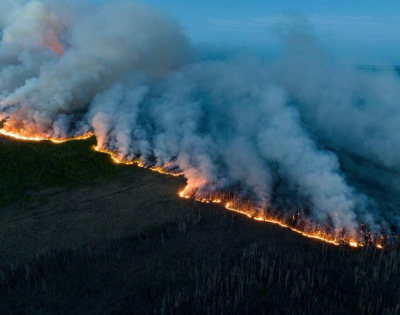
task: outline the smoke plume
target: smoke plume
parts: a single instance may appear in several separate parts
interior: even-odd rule
[[[284,213],[291,213],[299,209],[309,209],[310,220],[322,225],[329,221],[338,233],[342,227],[353,233],[362,222],[375,232],[382,228],[395,230],[400,228],[399,204],[400,180],[400,81],[394,72],[365,71],[333,61],[320,47],[316,38],[307,31],[289,31],[284,37],[284,53],[273,62],[239,53],[222,58],[201,57],[174,20],[151,8],[134,2],[115,2],[103,5],[75,5],[62,1],[0,1],[0,118],[3,122],[3,130],[23,136],[36,136],[46,138],[66,138],[93,132],[97,139],[99,148],[114,152],[118,159],[126,161],[139,160],[147,166],[161,167],[171,172],[182,172],[188,181],[188,188],[192,193],[232,191],[240,198],[251,198],[260,209],[274,208]]]

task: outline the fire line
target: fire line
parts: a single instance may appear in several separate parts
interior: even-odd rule
[[[325,234],[322,232],[315,232],[309,233],[291,226],[287,224],[282,220],[271,217],[267,217],[263,215],[252,215],[251,211],[246,211],[239,208],[236,208],[232,202],[226,202],[223,205],[227,210],[244,215],[255,220],[275,224],[307,237],[325,242],[337,246],[344,244],[355,248],[364,246],[363,243],[351,238],[343,239],[339,239],[333,236]],[[27,136],[2,129],[0,129],[0,134],[14,139],[26,141],[50,141],[57,144],[64,143],[68,141],[81,140],[89,139],[94,136],[92,132],[71,138],[58,138],[42,136]],[[170,172],[164,168],[159,166],[148,166],[139,160],[127,160],[118,158],[116,152],[107,149],[94,146],[93,149],[98,152],[108,154],[115,164],[122,164],[131,165],[135,164],[139,167],[146,168],[159,173],[174,176],[182,176],[184,173],[178,173]],[[189,193],[190,189],[189,184],[181,191],[177,193],[181,198],[188,199],[194,198],[197,202],[222,204],[223,200],[220,198],[208,198],[200,196],[195,196]],[[376,248],[383,249],[383,244],[375,243]]]

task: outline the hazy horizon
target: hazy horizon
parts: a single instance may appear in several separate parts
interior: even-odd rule
[[[332,2],[311,0],[301,1],[243,1],[203,1],[199,0],[185,1],[172,0],[168,1],[156,0],[140,0],[176,18],[194,44],[207,43],[213,45],[229,46],[236,49],[241,48],[251,49],[264,56],[272,58],[280,53],[280,41],[277,29],[282,22],[289,16],[297,16],[302,18],[310,24],[312,30],[321,42],[322,46],[337,58],[356,64],[367,64],[400,65],[400,39],[397,35],[400,31],[400,3],[395,1],[378,2],[374,1],[363,1],[359,3],[348,1],[336,1]],[[112,0],[102,0],[107,3]]]

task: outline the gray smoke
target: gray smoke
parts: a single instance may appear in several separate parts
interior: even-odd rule
[[[128,160],[139,159],[145,164],[183,172],[191,190],[225,191],[232,190],[244,198],[251,197],[261,208],[274,207],[290,214],[298,208],[311,207],[312,219],[319,223],[332,222],[337,232],[343,227],[353,233],[362,222],[376,232],[380,226],[399,228],[400,156],[400,81],[394,72],[369,72],[334,62],[321,50],[317,40],[307,31],[289,31],[285,36],[285,52],[278,60],[268,63],[260,58],[232,53],[230,57],[222,58],[201,57],[189,43],[176,22],[151,8],[132,2],[116,2],[98,6],[73,6],[61,1],[0,1],[0,23],[2,40],[0,46],[0,120],[7,120],[4,129],[23,135],[36,135],[46,137],[69,137],[93,131],[101,148],[114,151],[119,159]]]

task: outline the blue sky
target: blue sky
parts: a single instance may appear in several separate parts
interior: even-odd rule
[[[400,1],[365,0],[361,1],[341,0],[330,1],[314,0],[291,0],[287,1],[269,0],[175,0],[140,0],[174,16],[194,43],[205,43],[244,47],[256,50],[267,55],[276,52],[279,48],[279,40],[276,34],[276,27],[287,14],[294,14],[306,17],[312,25],[315,32],[325,49],[329,50],[334,56],[365,64],[400,64]]]

